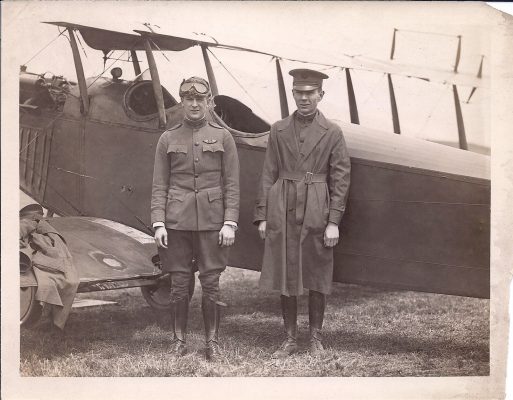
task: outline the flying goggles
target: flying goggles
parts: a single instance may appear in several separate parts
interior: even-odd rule
[[[192,81],[194,82],[187,82],[184,80],[180,86],[180,88],[179,92],[180,96],[188,95],[193,95],[195,94],[205,96],[209,94],[210,90],[208,84]]]

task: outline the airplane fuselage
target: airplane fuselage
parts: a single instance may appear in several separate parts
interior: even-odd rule
[[[341,242],[335,249],[334,281],[381,285],[387,287],[489,298],[490,271],[489,267],[490,197],[489,157],[437,144],[341,123],[352,162],[351,185],[347,209],[341,225]],[[82,115],[78,87],[71,87],[61,110],[49,109],[42,106],[20,112],[20,188],[48,209],[61,215],[83,215],[110,219],[149,233],[150,203],[155,146],[162,132],[148,96],[150,81],[132,82],[102,78],[88,81],[89,113]],[[219,96],[221,106],[211,118],[231,129],[239,150],[241,185],[240,227],[229,261],[232,266],[259,270],[264,246],[252,221],[254,203],[267,142],[269,125],[236,100]],[[180,104],[168,94],[164,96],[168,127],[180,122],[183,114]]]

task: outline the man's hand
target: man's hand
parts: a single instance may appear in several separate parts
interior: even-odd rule
[[[262,240],[264,240],[266,235],[266,220],[264,220],[259,222],[258,229],[259,235]]]
[[[160,226],[156,228],[154,237],[156,242],[157,246],[165,248],[167,248],[168,240],[167,229],[166,231],[165,227]]]
[[[221,229],[219,233],[219,239],[218,243],[220,246],[227,247],[233,245],[235,240],[235,229],[231,225],[225,224]]]
[[[325,230],[324,237],[324,246],[329,248],[333,247],[338,243],[339,237],[339,230],[337,225],[333,223],[329,222]]]

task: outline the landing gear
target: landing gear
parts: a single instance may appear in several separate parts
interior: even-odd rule
[[[172,310],[171,289],[171,279],[169,273],[160,278],[155,285],[149,286],[142,286],[141,291],[144,298],[153,309],[167,311]],[[190,281],[189,292],[189,302],[194,293],[195,285],[194,273]]]
[[[38,322],[42,315],[43,306],[34,298],[38,287],[32,286],[27,287],[20,287],[20,322],[21,326],[29,328],[33,326]]]

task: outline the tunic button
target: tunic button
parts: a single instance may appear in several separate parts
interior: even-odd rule
[[[199,146],[199,142],[195,142],[194,144],[195,146]]]
[[[195,178],[198,178],[200,176],[197,174],[195,174]]]
[[[199,158],[195,158],[195,162],[199,162]]]
[[[198,193],[200,191],[197,189],[195,189],[195,193]]]

